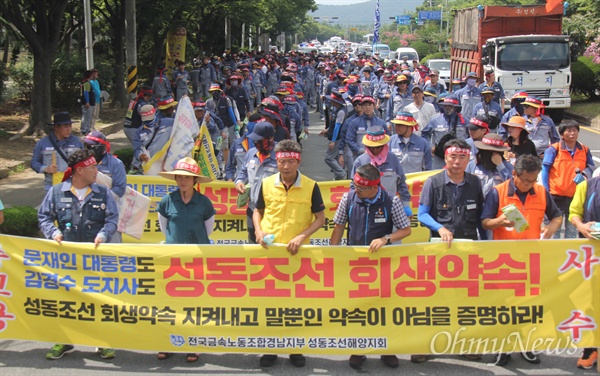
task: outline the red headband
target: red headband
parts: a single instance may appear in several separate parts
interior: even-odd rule
[[[152,108],[152,110],[146,112],[140,113],[140,116],[149,116],[155,114],[156,111],[155,108]]]
[[[489,130],[489,124],[478,119],[474,118],[473,117],[470,121],[470,123],[481,127],[488,128]]]
[[[110,143],[109,143],[105,140],[95,137],[92,136],[88,134],[85,138],[85,139],[97,142],[106,146],[107,152],[110,153]]]
[[[471,154],[471,150],[467,148],[463,148],[454,146],[452,147],[450,147],[445,150],[445,155],[456,154],[464,154],[469,155]]]
[[[72,167],[66,169],[62,180],[63,182],[71,177],[73,172],[76,168],[82,167],[86,167],[97,164],[95,159],[94,156],[90,156],[90,157],[84,160],[79,162]]]
[[[277,152],[276,155],[276,159],[285,158],[290,158],[297,159],[299,162],[301,159],[301,154],[297,152]]]
[[[195,174],[199,174],[199,166],[195,166],[195,165],[179,161],[181,162],[177,162],[174,170],[182,170],[190,172]]]
[[[368,132],[365,136],[366,139],[370,141],[378,141],[383,140],[386,136],[386,134],[384,133],[378,135],[368,134]]]
[[[375,180],[369,180],[362,177],[357,173],[355,173],[354,178],[354,182],[357,184],[364,186],[378,186],[380,183],[380,178],[379,178]]]

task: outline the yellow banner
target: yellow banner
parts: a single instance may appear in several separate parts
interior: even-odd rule
[[[444,243],[426,243],[386,247],[372,255],[363,247],[330,247],[304,246],[296,256],[290,256],[283,247],[240,246],[150,245],[102,244],[95,250],[92,244],[64,242],[61,246],[52,241],[0,235],[0,331],[3,339],[29,340],[152,351],[336,354],[446,354],[560,350],[597,346],[598,266],[597,241],[575,240],[469,242],[455,243],[449,250]]]
[[[200,175],[207,176],[216,179],[219,172],[219,168],[208,129],[206,125],[206,121],[203,121],[192,152],[192,158],[198,162],[200,169]]]
[[[242,244],[247,243],[247,227],[246,207],[238,208],[236,204],[237,192],[232,182],[214,181],[208,184],[200,184],[200,192],[208,197],[214,205],[216,212],[216,218],[214,231],[210,238],[217,244]],[[159,177],[154,177],[134,175],[127,175],[128,186],[153,200],[142,238],[138,240],[128,236],[123,236],[123,242],[156,243],[162,241],[166,238],[160,231],[156,209],[162,197],[177,188],[175,182]],[[319,183],[325,206],[326,221],[323,227],[311,236],[311,245],[328,245],[334,227],[333,218],[338,205],[344,193],[349,190],[350,181],[328,181]],[[417,212],[421,190],[426,178],[440,171],[430,171],[426,172],[407,174],[407,183],[412,198],[411,205],[414,215],[411,221],[412,234],[403,240],[403,244],[429,241],[430,231],[419,223],[417,219]],[[343,244],[345,244],[346,238],[344,233]]]
[[[185,62],[186,38],[187,32],[184,27],[178,27],[175,31],[171,31],[167,34],[166,55],[166,74],[170,77],[172,73],[176,68],[175,64],[175,60],[180,60]]]

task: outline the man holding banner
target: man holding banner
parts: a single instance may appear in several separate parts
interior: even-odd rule
[[[325,208],[318,184],[298,171],[301,161],[302,148],[297,142],[290,140],[283,140],[275,148],[277,166],[279,173],[266,178],[258,189],[258,196],[253,214],[253,219],[256,240],[264,247],[273,242],[287,244],[287,250],[292,256],[297,254],[301,246],[309,243],[311,235],[325,224]],[[260,362],[261,367],[269,367],[275,364],[278,355],[266,354],[261,357]],[[304,367],[306,360],[302,354],[289,354],[290,361],[296,367]],[[267,240],[270,234],[274,239]]]
[[[94,154],[91,150],[78,150],[68,158],[68,168],[64,175],[63,182],[52,187],[48,192],[38,211],[39,226],[47,239],[53,239],[60,245],[63,241],[78,242],[93,242],[97,248],[100,243],[110,241],[117,228],[118,212],[116,203],[107,188],[95,184],[98,171]],[[55,344],[45,357],[49,360],[61,359],[65,354],[74,351],[74,346],[69,344]],[[117,356],[113,348],[99,348],[100,356],[104,359],[110,359]]]
[[[562,215],[549,192],[541,185],[536,183],[538,175],[542,168],[540,158],[532,155],[522,155],[516,161],[512,174],[512,178],[492,188],[485,198],[484,210],[481,216],[483,227],[487,230],[492,231],[494,240],[504,240],[551,239],[562,224]],[[511,204],[517,207],[527,222],[527,227],[523,229],[515,228],[515,222],[510,220],[502,209]],[[541,362],[538,355],[533,352],[528,351],[521,354],[526,361],[536,364]],[[495,364],[499,366],[504,366],[509,362],[511,355],[506,353],[498,353]],[[551,220],[547,226],[543,226],[545,216]]]
[[[364,164],[356,169],[354,177],[354,189],[343,195],[333,220],[335,224],[329,245],[339,245],[347,222],[348,224],[347,245],[362,245],[369,246],[369,252],[376,252],[384,246],[401,240],[411,234],[410,222],[404,211],[402,200],[398,196],[390,197],[383,189],[380,182],[380,172],[376,167],[370,164]],[[349,364],[351,368],[359,370],[366,359],[365,355],[352,355],[349,359]],[[391,368],[397,368],[399,364],[398,358],[394,355],[382,355],[381,359],[385,365]]]

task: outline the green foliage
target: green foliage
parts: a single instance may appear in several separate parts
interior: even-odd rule
[[[39,229],[37,213],[35,208],[28,206],[22,206],[20,207],[16,207],[5,209],[3,210],[4,216],[4,221],[0,226],[0,233],[11,235],[30,237],[39,237]]]
[[[68,56],[65,54],[58,54],[55,59],[52,69],[52,76],[53,84],[51,88],[53,101],[52,105],[54,108],[69,109],[77,105],[77,100],[80,96],[80,84],[86,68],[85,57],[77,55]]]
[[[18,60],[17,63],[9,67],[9,77],[13,80],[16,91],[17,96],[21,99],[30,99],[33,88],[33,67],[34,65],[32,56],[28,55],[27,58]]]
[[[598,98],[600,89],[600,65],[593,63],[591,57],[582,57],[578,57],[578,61],[572,63],[571,69],[572,73],[573,81],[571,86],[574,93],[579,94],[591,99]]]
[[[119,158],[123,163],[125,167],[125,170],[128,171],[131,169],[131,164],[133,160],[134,150],[131,148],[126,148],[115,151],[113,154]]]
[[[421,64],[426,64],[428,60],[433,59],[448,59],[450,58],[450,54],[448,52],[440,51],[429,55],[428,55],[421,59]]]
[[[438,47],[419,40],[418,40],[414,42],[412,42],[409,46],[409,47],[414,48],[417,52],[419,56],[426,56],[438,51]]]

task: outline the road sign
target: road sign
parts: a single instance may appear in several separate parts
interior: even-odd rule
[[[399,16],[395,16],[396,22],[397,24],[404,25],[410,25],[411,23],[411,16],[409,15],[401,15]]]
[[[441,11],[420,11],[419,10],[418,15],[419,20],[440,20],[441,18]]]

